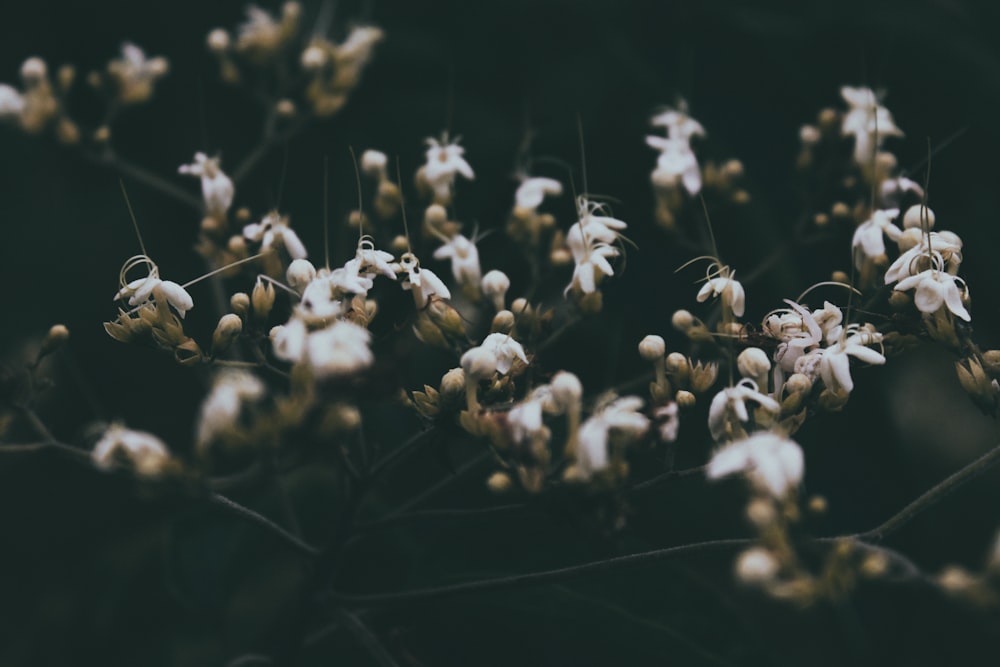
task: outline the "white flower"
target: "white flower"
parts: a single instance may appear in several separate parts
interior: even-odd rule
[[[433,138],[425,139],[428,146],[426,153],[426,163],[422,169],[423,176],[434,191],[436,200],[441,201],[449,201],[456,174],[460,175],[469,180],[474,180],[474,172],[463,156],[464,148],[459,145],[457,139],[449,144],[446,133],[440,141]]]
[[[652,125],[667,128],[668,138],[687,140],[694,136],[705,137],[705,131],[702,125],[687,114],[687,105],[682,101],[677,109],[669,109],[654,116],[650,121]]]
[[[143,50],[134,44],[126,42],[121,47],[122,55],[120,59],[112,60],[108,65],[108,71],[118,84],[119,90],[119,100],[126,104],[143,102],[149,99],[153,92],[153,87],[156,81],[167,73],[168,63],[166,59],[162,57],[147,59]]]
[[[710,297],[721,297],[723,304],[730,309],[735,316],[740,317],[745,313],[745,291],[741,284],[733,278],[735,272],[730,271],[729,267],[716,265],[718,270],[716,276],[708,279],[699,291],[697,297],[697,302],[704,302]]]
[[[376,249],[371,238],[366,236],[362,238],[359,242],[353,262],[356,262],[358,273],[363,274],[372,279],[376,275],[382,275],[393,280],[398,279],[392,264],[394,257],[390,253]]]
[[[655,409],[653,416],[659,421],[658,428],[659,434],[661,441],[669,443],[676,441],[678,435],[680,422],[679,415],[679,405],[674,401],[670,402]]]
[[[962,251],[963,244],[960,238],[953,232],[944,232],[930,232],[930,235],[919,233],[920,242],[901,253],[899,257],[890,265],[885,274],[885,284],[889,284],[920,272],[921,260],[926,259],[932,268],[942,268],[951,274],[956,275],[962,261]],[[910,230],[906,230],[900,237],[900,243],[909,238]]]
[[[861,87],[857,88],[845,86],[841,88],[841,95],[848,104],[849,110],[843,117],[841,130],[843,135],[853,135],[855,139],[854,159],[860,165],[869,164],[884,138],[890,136],[903,136],[902,131],[896,126],[891,114],[886,107],[879,104],[879,99],[870,88]]]
[[[294,363],[298,362],[302,359],[305,352],[308,335],[308,330],[304,321],[298,317],[294,317],[284,325],[279,325],[272,328],[269,333],[273,352],[277,358]]]
[[[563,192],[562,184],[556,180],[544,177],[534,177],[523,180],[515,194],[515,204],[518,209],[534,211],[541,204],[546,195],[558,196]]]
[[[7,84],[0,84],[0,119],[20,116],[25,107],[25,101],[21,94],[13,87]]]
[[[866,346],[881,343],[882,334],[869,329],[850,325],[855,329],[849,334],[842,334],[838,340],[823,350],[819,365],[819,374],[825,386],[833,391],[851,392],[854,385],[850,372],[849,356],[874,365],[884,364],[886,360],[881,353]]]
[[[800,446],[791,440],[770,432],[759,432],[747,438],[729,443],[716,451],[708,465],[706,474],[709,479],[716,479],[738,473],[745,473],[756,488],[769,493],[777,498],[781,498],[800,484],[804,474],[804,458]]]
[[[341,62],[348,61],[366,61],[370,59],[373,48],[384,36],[384,32],[379,28],[372,26],[354,26],[344,41],[336,46],[336,56]]]
[[[585,294],[593,293],[596,289],[597,283],[602,277],[614,275],[613,268],[606,258],[618,256],[618,250],[606,244],[599,244],[589,248],[588,253],[577,261],[571,281],[565,292],[575,287]]]
[[[256,400],[265,394],[265,386],[261,380],[254,375],[245,371],[229,370],[218,375],[211,392],[202,404],[200,414],[196,439],[198,447],[204,447],[236,426],[244,402]]]
[[[747,401],[755,402],[765,409],[776,414],[780,412],[780,404],[769,396],[760,392],[756,383],[748,379],[743,379],[735,386],[723,389],[715,395],[710,405],[708,422],[710,431],[714,440],[719,441],[730,434],[728,427],[733,418],[745,423],[749,421],[749,413],[746,406]]]
[[[917,274],[903,279],[896,285],[895,290],[904,291],[915,288],[914,303],[921,312],[931,314],[937,312],[945,305],[954,314],[966,321],[970,321],[971,317],[962,302],[962,291],[957,283],[960,279],[948,273],[934,269],[929,269]]]
[[[446,285],[431,270],[420,268],[418,259],[411,253],[405,253],[400,259],[400,270],[408,275],[403,282],[404,289],[413,291],[414,299],[417,309],[423,309],[432,297],[436,296],[445,299],[450,299],[451,295]]]
[[[146,255],[137,255],[126,262],[120,273],[120,288],[113,300],[126,299],[130,306],[139,307],[160,295],[177,311],[181,318],[185,317],[187,311],[193,308],[193,300],[187,291],[180,285],[171,281],[165,281],[160,279],[157,265]],[[144,265],[148,271],[147,276],[127,282],[126,275],[132,269]]]
[[[515,358],[519,359],[526,364],[529,363],[521,344],[508,334],[494,333],[486,337],[480,347],[493,353],[497,360],[497,371],[502,374],[508,373],[512,366]]]
[[[870,219],[857,227],[852,240],[852,246],[854,253],[855,266],[860,270],[865,262],[885,254],[886,250],[883,235],[887,236],[891,241],[897,241],[903,232],[891,222],[900,214],[898,209],[876,210]]]
[[[96,466],[104,470],[112,469],[119,452],[132,463],[141,475],[156,476],[164,471],[171,458],[166,445],[157,437],[149,433],[128,429],[119,424],[111,424],[95,446],[90,457]]]
[[[700,191],[702,185],[700,168],[696,156],[691,148],[688,139],[684,138],[677,139],[654,136],[647,136],[646,140],[648,145],[660,151],[657,161],[657,166],[651,177],[655,186],[663,188],[674,188],[681,184],[692,197]]]
[[[581,425],[577,440],[578,444],[577,463],[584,478],[589,478],[593,473],[605,469],[608,464],[608,438],[611,431],[619,432],[631,438],[636,438],[645,433],[649,425],[648,417],[638,412],[644,401],[638,397],[624,397],[616,400],[592,415]]]
[[[388,159],[385,153],[372,149],[368,149],[363,152],[360,159],[360,167],[362,172],[369,176],[378,180],[385,180],[387,177],[387,167]]]
[[[551,402],[551,393],[547,385],[542,385],[534,390],[527,398],[516,405],[507,413],[506,419],[511,432],[511,438],[518,443],[522,443],[534,438],[542,437],[547,440],[550,434],[543,424],[543,413],[547,403]]]
[[[211,214],[220,216],[224,215],[231,205],[234,197],[234,185],[230,178],[220,169],[219,158],[208,158],[205,153],[199,152],[195,154],[195,163],[179,167],[179,173],[200,177],[203,197],[207,211]]]
[[[318,378],[338,376],[352,373],[368,367],[374,362],[374,356],[370,349],[370,334],[367,329],[347,321],[338,321],[329,327],[309,334],[307,342],[307,360],[310,367]]]
[[[459,233],[448,242],[435,250],[433,257],[438,260],[451,259],[451,266],[453,275],[457,283],[461,285],[478,285],[482,277],[478,251],[474,242]]]
[[[319,320],[329,320],[341,315],[344,311],[342,300],[350,292],[350,288],[358,289],[357,293],[365,294],[371,285],[370,281],[366,281],[355,274],[353,281],[349,280],[353,275],[341,268],[332,272],[327,269],[321,269],[312,280],[308,282],[301,291],[301,298],[296,310],[296,314],[307,319],[312,322]]]
[[[880,188],[880,201],[883,206],[889,208],[897,208],[903,203],[904,197],[908,194],[912,194],[915,199],[923,200],[924,196],[924,191],[920,184],[906,177],[900,176],[899,177],[886,179],[882,184]]]
[[[299,259],[307,257],[307,251],[298,236],[289,226],[289,219],[285,216],[281,216],[276,210],[264,216],[260,223],[252,223],[244,227],[243,236],[249,240],[261,242],[261,251],[272,249],[277,245],[283,246],[292,259]]]

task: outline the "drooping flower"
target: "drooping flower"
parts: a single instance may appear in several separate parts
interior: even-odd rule
[[[230,178],[221,170],[219,158],[208,158],[205,153],[199,152],[194,155],[195,162],[189,165],[182,165],[179,169],[179,173],[194,176],[201,178],[201,182],[203,198],[207,212],[212,215],[223,216],[232,204],[234,193],[234,185]]]
[[[620,398],[603,407],[589,417],[580,427],[578,437],[577,464],[585,480],[593,474],[606,468],[609,460],[609,436],[613,430],[632,438],[637,438],[645,433],[649,425],[649,418],[637,411],[643,406],[643,399],[633,396]]]
[[[237,424],[243,404],[248,401],[255,401],[265,394],[265,385],[258,377],[245,371],[237,370],[227,370],[216,377],[211,391],[201,406],[196,438],[197,447],[205,447],[234,428]]]
[[[458,144],[458,139],[449,142],[446,132],[440,140],[433,138],[429,138],[425,140],[428,146],[426,153],[426,163],[420,170],[419,174],[434,193],[434,198],[437,203],[447,204],[451,200],[454,183],[456,175],[460,175],[469,180],[473,180],[475,176],[471,167],[464,158],[464,148]]]
[[[440,278],[430,270],[421,268],[416,256],[408,252],[400,257],[400,271],[406,273],[406,277],[403,282],[403,289],[412,290],[417,309],[423,309],[432,297],[436,296],[445,299],[451,299],[451,294],[447,287]]]
[[[756,488],[777,498],[783,498],[800,484],[804,474],[804,458],[801,448],[796,442],[771,432],[758,432],[746,438],[731,442],[716,451],[708,465],[706,474],[709,479],[717,479],[738,473],[744,473]]]
[[[734,279],[735,272],[731,271],[728,266],[720,266],[715,263],[716,271],[713,277],[708,278],[697,294],[697,302],[704,302],[710,297],[721,297],[723,304],[730,309],[735,316],[740,317],[745,313],[745,292],[743,286]]]
[[[95,445],[90,457],[97,467],[106,470],[111,469],[119,456],[126,458],[135,468],[139,474],[154,477],[164,473],[171,460],[171,456],[165,444],[156,436],[146,432],[131,430],[120,424],[111,424]]]
[[[282,216],[275,210],[263,217],[260,223],[252,223],[245,226],[243,230],[243,236],[249,240],[260,242],[262,251],[274,249],[278,246],[283,247],[292,259],[301,259],[307,256],[307,250],[295,232],[289,225],[289,220],[287,216]]]
[[[656,136],[647,136],[646,140],[648,145],[660,151],[657,161],[657,166],[651,176],[652,182],[659,188],[675,188],[681,185],[692,196],[697,195],[701,189],[702,183],[700,166],[688,140],[683,138],[667,138]]]
[[[851,325],[838,340],[823,350],[819,363],[819,373],[825,386],[832,391],[852,392],[854,384],[850,372],[850,366],[848,357],[852,356],[862,361],[875,365],[885,364],[885,355],[867,346],[881,343],[882,334],[869,328]]]
[[[478,250],[474,242],[459,233],[449,241],[435,250],[433,257],[439,260],[450,259],[453,276],[459,285],[471,285],[478,286],[482,276]]]
[[[126,299],[128,304],[133,307],[139,307],[155,298],[157,294],[161,295],[166,299],[167,303],[177,311],[181,318],[185,317],[187,311],[193,308],[193,300],[184,287],[174,282],[160,279],[157,265],[147,255],[137,255],[126,261],[120,272],[120,288],[113,300]],[[148,272],[146,276],[127,282],[127,273],[136,267],[145,267]]]
[[[896,285],[895,290],[904,291],[915,289],[914,296],[914,303],[921,312],[931,314],[935,313],[945,306],[955,315],[966,321],[970,321],[971,317],[962,302],[962,292],[967,289],[963,282],[961,290],[958,283],[961,279],[948,273],[934,269],[929,269],[920,273],[905,278]]]
[[[840,92],[849,108],[842,121],[841,131],[844,136],[853,135],[855,139],[854,158],[859,165],[869,164],[884,138],[890,136],[903,137],[902,131],[897,127],[889,110],[879,103],[879,97],[870,88],[843,86]]]
[[[554,179],[543,177],[531,177],[521,182],[515,194],[515,206],[525,211],[534,211],[543,201],[546,195],[558,196],[563,192],[562,184]]]
[[[776,414],[780,412],[780,404],[769,396],[760,392],[755,382],[749,379],[744,379],[732,387],[725,388],[715,395],[710,405],[708,423],[711,435],[717,442],[731,436],[731,426],[734,419],[742,423],[748,422],[750,417],[745,403],[750,401],[758,404],[763,408]]]
[[[521,360],[525,365],[529,363],[521,344],[508,334],[500,333],[492,333],[486,337],[480,347],[489,350],[497,357],[497,371],[502,374],[509,373],[515,358]]]
[[[866,261],[870,261],[885,254],[886,250],[883,236],[887,236],[891,241],[897,241],[903,232],[891,222],[900,214],[898,209],[875,210],[871,218],[857,227],[852,240],[855,266],[860,270]]]

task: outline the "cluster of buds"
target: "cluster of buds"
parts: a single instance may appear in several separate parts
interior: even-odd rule
[[[381,220],[387,220],[396,216],[400,209],[402,201],[399,186],[389,178],[388,167],[388,159],[385,153],[370,149],[363,152],[360,158],[360,171],[376,181],[376,192],[373,203],[373,207],[376,214]]]
[[[368,26],[353,27],[343,43],[337,44],[322,38],[313,39],[300,56],[301,67],[310,74],[311,79],[306,90],[306,97],[314,114],[321,117],[335,114],[346,102],[349,95],[359,82],[363,69],[371,59],[375,45],[385,36],[379,28]]]
[[[237,83],[243,78],[236,57],[257,66],[271,65],[285,52],[290,48],[298,34],[302,10],[301,4],[297,2],[287,2],[282,6],[280,18],[276,18],[266,11],[252,4],[246,8],[247,20],[237,28],[235,40],[226,30],[220,28],[210,31],[206,44],[219,61],[222,79],[230,83]]]
[[[515,191],[515,205],[511,213],[507,226],[507,234],[514,240],[533,250],[539,248],[544,235],[556,227],[556,219],[552,214],[539,212],[539,207],[547,196],[558,196],[562,194],[563,188],[559,181],[545,177],[525,177]]]
[[[79,141],[80,131],[77,125],[66,112],[63,101],[75,79],[75,70],[71,65],[63,66],[58,70],[55,82],[51,80],[46,62],[38,57],[27,58],[19,70],[24,89],[20,91],[7,84],[0,84],[0,120],[14,121],[23,131],[36,135],[54,126],[57,138],[63,143],[74,144]]]
[[[104,73],[91,72],[87,80],[95,87],[108,90],[111,94],[113,102],[118,105],[129,105],[143,103],[152,98],[157,81],[169,72],[169,64],[166,58],[159,56],[148,58],[143,50],[134,44],[126,42],[121,46],[121,57],[110,61]]]

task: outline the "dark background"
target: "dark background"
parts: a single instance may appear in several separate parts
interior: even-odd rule
[[[273,153],[236,197],[257,212],[280,201],[309,248],[321,248],[322,162],[330,155],[333,220],[355,205],[348,145],[399,154],[404,174],[421,163],[424,137],[438,135],[450,116],[478,178],[460,189],[457,217],[486,229],[502,225],[512,201],[516,148],[528,124],[537,135],[532,152],[580,165],[576,115],[584,127],[588,189],[620,200],[613,208],[639,246],[606,293],[607,321],[582,327],[552,362],[580,370],[589,389],[614,384],[643,371],[633,346],[647,332],[670,336],[670,313],[693,302],[695,274],[671,275],[685,257],[654,227],[648,176],[656,156],[643,142],[652,111],[683,96],[709,133],[700,155],[743,160],[753,201],[746,211],[712,219],[722,255],[740,274],[787,234],[801,211],[793,177],[799,127],[825,106],[838,106],[841,84],[879,86],[907,138],[890,143],[905,168],[923,159],[927,145],[965,131],[934,156],[930,199],[940,227],[962,235],[978,340],[985,349],[997,345],[999,288],[992,274],[1000,241],[996,220],[1000,97],[1000,9],[992,2],[593,2],[338,2],[334,31],[361,16],[388,33],[358,91],[340,115],[313,127],[286,148]],[[244,525],[49,455],[0,461],[0,616],[3,664],[218,664],[247,651],[267,652],[289,631],[286,611],[298,568],[281,548]],[[866,585],[845,603],[799,612],[732,588],[728,557],[656,565],[558,586],[444,602],[376,617],[374,624],[403,664],[995,664],[981,649],[997,639],[997,617],[951,602],[930,589]],[[149,349],[121,345],[104,335],[121,260],[139,251],[114,174],[90,165],[68,149],[2,127],[0,210],[4,361],[15,364],[52,322],[65,322],[73,333],[70,349],[52,368],[60,383],[41,412],[61,439],[82,444],[86,423],[120,417],[186,451],[202,388],[200,377]],[[242,21],[242,3],[39,2],[6,7],[0,23],[0,80],[16,82],[20,62],[31,54],[86,70],[103,66],[126,38],[170,59],[172,70],[152,103],[126,112],[116,142],[123,155],[197,192],[197,184],[171,175],[197,151],[220,152],[229,166],[249,152],[261,119],[242,95],[219,84],[203,42],[208,30]],[[870,528],[995,441],[995,425],[974,408],[954,380],[949,357],[921,348],[880,369],[858,370],[859,387],[844,413],[816,418],[799,436],[807,449],[807,489],[828,497],[832,511],[809,529],[826,534]],[[546,515],[396,532],[360,550],[356,590],[387,590],[554,566],[740,532],[740,485],[710,486],[691,479],[637,501],[628,530],[610,540]],[[951,561],[979,568],[997,529],[997,475],[979,480],[908,526],[892,543],[932,573]],[[166,276],[183,282],[201,270],[192,248],[199,222],[187,209],[125,179],[147,246]],[[755,319],[848,262],[849,229],[839,243],[789,259],[748,290],[748,316]],[[295,488],[305,522],[322,520],[331,497],[322,480],[304,475]],[[439,506],[486,505],[481,475],[436,500]],[[349,637],[336,634],[309,659],[346,655],[344,664],[366,664]],[[705,443],[692,441],[680,461],[695,466],[708,455]],[[434,359],[412,379],[433,382],[448,363]],[[485,266],[505,265],[499,245],[483,244]],[[189,317],[206,335],[214,324],[196,308]],[[566,196],[554,211],[566,226],[573,212]],[[433,480],[446,472],[433,461],[424,470]],[[274,509],[264,495],[251,498],[262,512]]]

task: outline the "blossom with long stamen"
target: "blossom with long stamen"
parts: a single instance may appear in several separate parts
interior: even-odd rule
[[[231,205],[234,197],[234,185],[231,179],[221,170],[219,158],[209,158],[205,153],[199,152],[194,155],[195,163],[179,166],[179,173],[193,176],[200,177],[203,197],[206,209],[209,214],[223,216]]]
[[[193,308],[193,300],[188,292],[180,285],[172,281],[160,280],[158,266],[147,255],[138,255],[129,259],[124,265],[120,273],[120,288],[113,300],[126,299],[130,306],[139,307],[155,298],[156,293],[162,294],[170,305],[177,311],[181,318],[185,317],[187,311]],[[127,282],[127,273],[133,269],[144,265],[148,271],[147,276]]]

